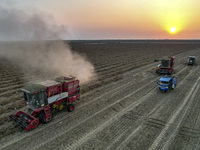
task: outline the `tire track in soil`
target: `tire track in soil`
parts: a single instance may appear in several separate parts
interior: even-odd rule
[[[138,126],[132,133],[131,131],[131,135],[130,133],[126,138],[126,140],[125,140],[121,143],[120,144],[116,149],[116,150],[120,150],[124,149],[124,148],[129,141],[132,140],[133,137],[136,136],[138,131],[141,130],[142,126]],[[131,129],[130,127],[129,129]],[[107,147],[107,149],[108,149],[108,148]]]
[[[116,135],[112,136],[113,138],[114,136],[114,142],[112,137],[111,141],[109,140],[106,142],[97,145],[101,145],[101,147],[97,149],[123,149],[125,145],[125,143],[128,143],[131,139],[132,138],[136,136],[138,131],[143,129],[144,128],[140,125],[147,119],[147,117],[151,114],[162,105],[166,102],[164,101],[157,101],[153,103],[155,103],[155,107],[152,109],[149,108],[144,111],[146,112],[141,112],[134,109],[138,109],[137,108],[130,110],[133,111],[133,115],[130,115],[126,114],[117,120],[119,122],[113,122],[110,126],[111,129],[113,125],[116,124],[119,126],[118,129],[124,129],[124,130],[121,134],[120,132]],[[139,117],[134,118],[134,116],[133,116],[136,112],[139,112],[142,113],[137,116]],[[151,101],[147,102],[152,98],[148,97],[148,100],[144,101],[149,103],[146,105],[148,105],[152,103]],[[100,132],[97,134],[102,134],[102,132],[104,133],[106,129],[105,128]],[[123,118],[127,118],[130,120],[123,120]],[[121,122],[126,125],[123,125],[121,127]],[[131,120],[133,121],[130,123],[127,122]],[[119,142],[121,139],[122,143]],[[115,136],[116,137],[118,138],[115,139]],[[96,135],[97,137],[99,136],[97,135]],[[83,145],[82,149],[84,147]],[[155,98],[157,97],[152,97]],[[110,136],[112,135],[108,135]],[[86,147],[85,149],[87,149]]]
[[[166,105],[167,101],[166,102],[167,98],[163,99],[165,100],[160,101],[156,101],[154,105],[156,106],[147,114],[140,115],[140,120],[141,118],[140,122],[136,125],[138,125],[137,129],[133,128],[132,124],[129,126],[125,127],[125,128],[127,131],[123,133],[120,133],[117,137],[117,139],[116,139],[110,143],[109,142],[109,146],[105,148],[104,146],[104,149],[116,149],[118,146],[118,149],[123,149],[124,145],[125,144],[122,144],[122,145],[118,143],[120,140],[124,142],[123,143],[128,143],[128,140],[129,142],[131,138],[135,138],[133,137],[137,135],[132,134],[135,133],[138,128],[141,129],[141,128],[143,124],[143,122],[147,120],[148,121],[147,119],[149,119],[148,117],[161,107],[162,105]],[[136,111],[135,109],[135,112],[139,112],[141,111]],[[157,97],[156,97],[157,99],[159,98]],[[144,119],[141,119],[142,117]],[[143,126],[142,130],[144,128]],[[150,104],[152,105],[151,102]],[[146,109],[145,112],[147,111]],[[137,119],[136,121],[138,122]],[[152,99],[151,97],[150,99]],[[105,143],[104,144],[105,146]]]
[[[86,137],[91,137],[89,136],[93,135],[93,133],[90,135]],[[80,141],[76,142],[80,144]],[[70,149],[76,149],[74,147]],[[84,141],[86,139],[84,136]],[[135,93],[131,93],[131,95],[133,94]],[[157,86],[156,87],[157,89]],[[129,98],[129,95],[128,96]],[[126,96],[125,95],[125,97],[126,97]],[[139,100],[138,99],[138,101],[139,101]],[[140,102],[141,102],[141,101],[140,100]],[[136,104],[136,106],[137,106],[137,105]],[[112,118],[113,118],[113,117],[112,116]],[[68,146],[68,148],[69,148],[69,147]]]
[[[115,136],[114,135],[114,137],[115,137]]]
[[[100,114],[101,115],[100,113],[104,113],[105,110],[109,111],[113,111],[115,113],[117,112],[112,110],[114,109],[110,109],[110,107],[116,105],[125,98],[122,98],[118,100],[108,106],[103,108],[104,109],[100,109],[100,111],[93,113],[91,114],[93,115],[91,115],[84,120],[80,121],[82,122],[76,122],[78,123],[74,126],[72,127],[74,128],[80,125],[82,125],[80,124],[90,119],[95,117],[96,116]],[[63,135],[64,135],[64,133],[70,130],[71,130],[71,128],[69,129],[64,131],[59,134],[56,135],[57,137]],[[143,87],[134,92],[135,93],[143,88]],[[53,137],[52,141],[54,139]],[[146,84],[145,86],[147,86]],[[133,94],[132,92],[131,94]]]
[[[157,96],[158,101],[155,102],[155,106],[149,113],[142,116],[141,117],[141,118],[145,118],[143,119],[142,119],[139,121],[140,123],[144,121],[144,119],[151,114],[156,110],[162,105],[167,102],[166,99],[167,101],[167,96],[163,101],[159,101],[159,99]],[[130,125],[126,127],[122,127],[125,128],[126,131],[126,128],[131,128],[131,126]],[[123,135],[121,134],[117,136],[114,135],[114,136],[111,137],[118,137]],[[151,98],[148,100],[152,99],[156,99],[156,97],[152,98]],[[101,144],[103,143],[100,144],[106,146],[104,145],[107,145],[105,143]],[[105,149],[105,148],[104,146],[104,148],[100,147],[100,149]],[[145,113],[149,111],[147,110],[146,108]],[[115,124],[120,124],[118,123],[112,123]],[[83,148],[85,146],[82,146],[82,150]],[[139,111],[134,111],[137,112],[141,112]],[[102,129],[103,131],[102,132],[106,129]],[[147,100],[146,100],[147,102],[149,101]],[[128,124],[127,122],[126,126]],[[127,131],[130,132],[130,131],[131,130]],[[136,121],[138,122],[137,119]],[[86,144],[81,144],[84,145]],[[107,149],[108,149],[110,148],[106,148]],[[123,120],[122,122],[124,122]],[[94,135],[93,133],[92,135]],[[72,149],[74,149],[73,147]],[[85,149],[87,149],[86,147]],[[84,138],[85,140],[85,137]]]
[[[185,81],[186,79],[187,81],[190,76],[195,70],[196,69],[190,70],[187,66],[185,67],[189,69],[185,70],[184,68],[185,72],[184,73],[182,69],[179,73],[179,77],[178,81],[179,79],[177,86],[175,89],[175,90],[170,92],[170,93],[173,92],[173,93],[169,95],[174,95],[173,99],[174,98],[177,98],[182,96],[180,95],[185,93],[181,93],[182,90],[183,91],[183,90],[182,88],[180,92],[180,87],[179,89],[178,87],[177,89],[178,86],[179,88],[181,84],[182,85]],[[171,106],[170,108],[164,106],[169,106],[173,104],[175,108],[177,104],[176,100],[175,102],[171,97],[173,96],[169,97],[168,94],[166,97],[166,94],[164,99],[168,100],[167,101],[166,105],[161,106],[151,117],[152,119],[156,119],[155,118],[160,120],[161,118],[164,122],[165,119],[169,119],[167,118],[163,118],[165,117],[163,116],[168,117],[167,115],[163,115],[162,111],[163,112],[166,113],[164,112],[168,113],[169,108],[172,111],[171,109],[173,108]],[[184,76],[184,74],[187,74],[187,76]],[[178,101],[178,103],[180,102],[182,101]],[[167,97],[168,99],[165,98]]]
[[[187,113],[184,120],[183,119],[182,125],[178,131],[177,135],[174,142],[173,143],[170,147],[170,149],[179,149],[177,148],[184,149],[200,149],[200,148],[198,145],[198,144],[200,140],[200,103],[199,104],[200,96],[200,88],[199,88],[197,93],[191,105],[190,106],[190,112]]]
[[[8,117],[10,114],[9,112]],[[5,118],[5,117],[4,116],[4,118]]]
[[[46,74],[38,75],[33,75],[32,73],[32,75],[24,77],[23,78],[23,74],[21,77],[16,77],[13,79],[9,79],[9,80],[6,78],[7,81],[1,81],[0,84],[0,90],[2,90],[8,88],[12,88],[14,86],[21,86],[21,87],[25,85],[25,83],[28,84],[30,82],[37,81],[37,80],[42,78],[44,79],[48,79],[53,77],[50,75],[44,75]]]
[[[19,99],[23,100],[22,96],[20,95],[12,95],[8,97],[2,97],[0,101],[0,106],[5,106],[5,105],[10,103],[13,102],[18,99],[19,101]]]
[[[179,66],[181,63],[182,65],[184,64],[180,61],[187,58],[187,56],[192,55],[190,54],[194,55],[198,53],[199,56],[200,52],[196,50],[192,50],[190,51],[184,52],[176,55],[176,58],[177,59],[178,57],[178,62]],[[153,63],[149,64],[143,67],[143,70],[149,69],[151,66],[152,68],[156,66],[156,64],[159,64],[157,63]],[[140,70],[142,69],[138,68],[137,69],[130,71],[124,74],[125,75],[136,72],[135,70],[139,69]],[[176,66],[177,64],[177,60],[176,61],[175,59],[175,68],[179,68]],[[180,56],[182,58],[179,58]],[[175,71],[176,73],[176,70]]]
[[[1,93],[2,95],[4,91],[6,91],[11,90],[8,88],[14,89],[12,88],[14,88],[13,85],[15,85],[15,87],[17,82],[18,84],[19,81],[13,82],[13,80],[16,80],[16,77],[8,83],[10,83],[10,86],[9,87],[7,86],[4,88],[1,87],[0,90],[3,92]],[[121,71],[115,72],[114,72],[111,70],[108,71],[111,73],[108,73],[102,76],[101,77],[99,80],[102,80],[110,76],[110,77],[114,77],[112,76],[120,73],[121,73]],[[118,66],[118,69],[117,70],[122,70],[123,69],[126,73],[126,70],[129,70],[133,68],[132,65],[128,64],[127,65],[129,66],[126,66],[127,68],[124,67],[124,65],[122,65]],[[17,85],[18,88],[23,86],[24,84],[25,83],[21,83],[21,85],[17,84]],[[31,77],[36,79],[39,77],[37,76],[33,76]],[[30,80],[30,77],[26,77],[29,78]],[[113,69],[116,70],[115,68]],[[20,81],[20,83],[21,82],[23,81]],[[44,76],[43,74],[42,76]]]
[[[189,109],[189,107],[191,104],[195,96],[200,85],[198,85],[200,78],[200,76],[196,81],[196,82],[185,99],[184,99],[182,104],[181,105],[175,113],[170,119],[165,126],[165,127],[159,135],[155,140],[149,149],[151,150],[158,149],[167,149],[176,135],[185,116]],[[175,129],[173,126],[169,126],[172,124],[176,124]],[[171,133],[173,134],[168,134],[169,131],[173,132]],[[162,146],[162,147],[159,146],[163,145]],[[163,144],[160,144],[161,143]]]
[[[144,132],[140,131],[142,133],[138,134],[140,135],[139,137],[135,137],[135,138],[131,140],[135,142],[134,143],[128,144],[126,145],[132,145],[128,147],[134,147],[134,145],[137,146],[135,145],[139,146],[134,148],[137,149],[145,149],[151,145],[148,144],[152,142],[149,140],[155,136],[157,135],[152,135],[156,133],[155,127],[149,131],[149,128],[151,128],[151,125],[150,127],[146,127],[148,130],[148,132]],[[145,138],[145,142],[146,143],[140,142],[144,140],[144,137],[150,137],[146,139]],[[163,127],[165,126],[163,125],[165,124],[161,123],[162,125],[160,129]],[[160,125],[159,121],[158,124],[155,125]],[[157,132],[159,130],[158,128]],[[152,131],[153,131],[153,133],[151,133]],[[154,131],[152,130],[155,130],[155,131]],[[114,147],[113,149],[115,149]]]
[[[76,149],[79,144],[83,144],[87,140],[91,137],[90,136],[95,134],[102,130],[102,128],[103,128],[113,122],[113,121],[119,119],[117,118],[128,112],[133,106],[137,106],[143,102],[144,100],[144,99],[136,101],[130,105],[129,106],[127,109],[123,108],[123,110],[119,112],[117,112],[114,108],[110,108],[109,107],[102,109],[101,110],[101,111],[96,113],[92,116],[88,118],[88,119],[81,122],[73,127],[74,128],[81,128],[77,126],[79,126],[84,122],[89,121],[95,118],[95,119],[100,118],[96,116],[100,114],[101,115],[106,111],[105,115],[108,115],[109,112],[113,111],[114,114],[110,114],[110,119],[105,121],[102,125],[95,129],[91,132],[89,133],[85,136],[78,140],[76,140],[76,144],[75,144],[66,148],[71,149]],[[47,146],[43,144],[47,144],[48,144],[49,147],[49,142],[51,142],[51,144],[57,144],[53,142],[55,142],[57,138],[59,139],[61,135],[63,137],[66,131],[67,132],[69,132],[69,130],[65,130],[65,132],[60,134],[56,138],[52,138],[51,141],[48,141],[48,143],[44,142],[46,143],[42,143],[42,145],[38,145],[40,146],[44,146],[43,145],[45,146],[40,148],[43,149]],[[114,107],[118,102],[119,104],[119,100],[121,101],[125,99],[119,99],[113,104],[111,105]],[[158,87],[155,87],[148,92],[151,94],[152,94],[152,90],[153,91]],[[133,93],[127,97],[126,98],[130,97],[131,96],[136,93]],[[145,95],[148,96],[149,96],[149,94]],[[101,114],[99,113],[103,113]],[[110,110],[107,110],[108,109]],[[37,150],[37,147],[36,148]]]
[[[8,88],[8,87],[7,86],[7,88]]]
[[[56,123],[57,122],[58,122],[64,118],[59,118],[60,119],[56,121],[56,120],[51,121]],[[113,93],[112,92],[114,91],[110,91],[105,94]],[[101,98],[102,97],[98,97],[97,96],[96,101]],[[64,117],[65,113],[63,113],[63,115]],[[118,87],[118,89],[120,88],[122,87]],[[88,104],[84,104],[82,105],[86,105]],[[46,128],[48,125],[47,123]],[[26,138],[28,136],[27,134]],[[103,96],[106,94],[102,95]],[[41,130],[43,129],[42,127]],[[23,138],[25,138],[24,136]],[[17,140],[19,140],[18,138]],[[82,106],[82,108],[83,108],[83,107]],[[80,110],[81,112],[81,109]],[[49,125],[50,125],[50,124],[49,123]],[[36,130],[35,129],[35,131],[36,131]],[[33,131],[32,132],[33,134]]]

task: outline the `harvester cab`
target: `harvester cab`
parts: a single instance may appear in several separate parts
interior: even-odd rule
[[[26,104],[28,105],[29,109],[35,109],[43,107],[47,105],[48,104],[47,102],[47,98],[46,94],[45,87],[39,84],[33,84],[28,86],[27,86],[21,89],[23,92],[23,96]]]
[[[163,76],[165,77],[161,77],[159,80],[159,90],[164,93],[165,92],[169,92],[170,90],[174,90],[175,87],[177,83],[177,76]]]
[[[188,65],[192,65],[193,66],[195,64],[196,58],[195,56],[189,56],[188,59]]]
[[[161,63],[159,65],[157,71],[156,69],[156,73],[161,74],[170,74],[171,75],[172,74],[174,70],[173,69],[175,61],[175,57],[170,57],[166,58],[162,58],[161,60]]]
[[[10,118],[19,124],[28,131],[33,129],[40,123],[38,122],[46,123],[50,122],[52,120],[53,116],[53,110],[58,109],[56,110],[61,110],[65,105],[66,107],[69,112],[73,111],[75,107],[72,103],[80,99],[80,91],[79,80],[78,80],[74,77],[59,77],[54,80],[49,80],[26,86],[25,87],[21,89],[25,102],[28,107],[29,113],[26,113],[22,111],[17,112],[16,115],[11,115]]]

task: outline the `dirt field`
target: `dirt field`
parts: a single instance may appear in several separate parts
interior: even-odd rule
[[[4,59],[0,59],[0,139],[0,149],[39,149],[43,150],[48,149],[82,149],[86,150],[91,149],[98,149],[109,150],[107,149],[119,150],[123,149],[150,150],[171,149],[176,150],[185,149],[189,150],[193,149],[200,150],[200,58],[200,44],[179,43],[95,43],[71,43],[72,50],[80,53],[85,56],[92,62],[99,77],[97,81],[81,86],[81,100],[75,104],[75,110],[70,113],[65,109],[55,114],[52,122],[45,124],[41,124],[35,129],[29,132],[23,130],[14,123],[9,120],[9,115],[14,114],[19,110],[26,110],[22,95],[16,94],[15,90],[24,86],[26,81],[35,81],[39,75],[46,79],[52,76],[49,75],[42,75],[37,72],[32,72],[28,73],[24,76],[19,68],[16,68]],[[178,77],[178,83],[174,91],[162,94],[158,89],[157,81],[161,77],[154,72],[158,63],[152,61],[163,56],[175,56],[175,73]],[[196,66],[187,66],[186,63],[188,55],[193,55],[198,58]]]

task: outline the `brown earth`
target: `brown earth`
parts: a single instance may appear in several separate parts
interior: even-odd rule
[[[14,114],[19,110],[25,110],[26,108],[21,94],[16,94],[15,90],[24,86],[27,81],[36,81],[39,75],[46,79],[52,76],[46,75],[35,72],[24,75],[20,69],[10,64],[5,59],[0,59],[0,144],[0,149],[87,149],[136,149],[141,150],[150,149],[196,149],[200,149],[200,63],[198,60],[195,66],[186,66],[187,56],[194,55],[199,59],[200,57],[200,44],[181,43],[80,43],[71,43],[71,49],[87,57],[90,62],[94,64],[97,73],[99,78],[94,82],[81,86],[81,100],[75,104],[75,110],[70,113],[65,109],[55,114],[52,122],[45,124],[41,124],[35,129],[29,132],[23,130],[14,123],[9,120],[9,115]],[[153,60],[164,56],[175,56],[175,73],[178,77],[178,84],[174,91],[162,94],[158,89],[157,80],[161,77],[154,72],[159,62],[153,62]]]

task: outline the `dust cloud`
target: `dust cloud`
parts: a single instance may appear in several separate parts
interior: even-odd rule
[[[9,10],[0,7],[0,59],[3,58],[8,60],[13,64],[23,70],[27,70],[23,73],[26,74],[28,70],[33,71],[43,74],[44,73],[50,73],[54,74],[58,76],[63,75],[67,76],[70,75],[75,76],[79,79],[82,84],[86,83],[96,76],[93,65],[89,62],[87,58],[81,55],[70,50],[70,48],[68,44],[62,40],[63,35],[67,34],[66,26],[60,25],[56,25],[55,21],[51,15],[39,12],[29,11],[29,12],[15,9]]]

